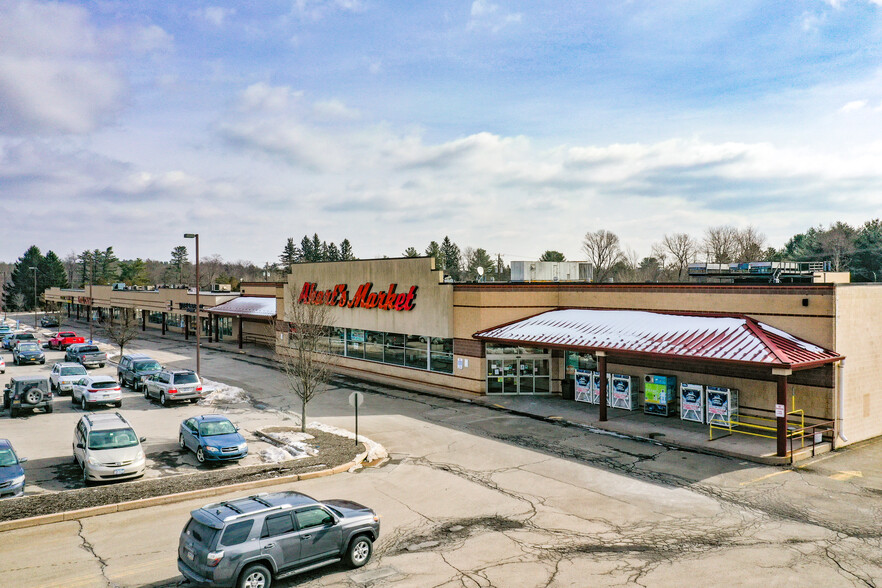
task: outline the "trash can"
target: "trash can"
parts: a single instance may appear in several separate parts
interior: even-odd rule
[[[563,399],[568,400],[574,400],[575,396],[575,382],[570,378],[566,378],[561,381],[561,394]]]

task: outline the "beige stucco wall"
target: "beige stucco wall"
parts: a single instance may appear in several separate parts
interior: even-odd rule
[[[837,287],[836,351],[846,356],[844,371],[844,408],[842,424],[843,431],[849,442],[853,442],[877,436],[882,434],[882,395],[879,391],[880,367],[882,356],[882,285],[872,284],[852,284]]]
[[[285,299],[286,309],[297,302],[305,282],[315,283],[320,291],[332,290],[338,283],[347,285],[349,300],[354,297],[359,286],[367,282],[372,282],[371,292],[387,291],[391,283],[396,285],[396,293],[407,293],[412,286],[417,286],[414,308],[408,311],[383,310],[376,308],[342,308],[338,306],[329,306],[331,323],[335,326],[359,329],[448,338],[453,335],[452,305],[453,285],[442,283],[443,272],[434,270],[434,258],[401,258],[324,263],[294,264],[289,279]]]
[[[53,287],[46,290],[45,297],[46,301],[64,303],[69,302],[78,303],[79,297],[89,297],[93,299],[92,306],[106,308],[114,307],[125,308],[137,308],[145,310],[167,312],[168,302],[172,302],[173,308],[170,312],[195,316],[195,313],[181,310],[177,307],[180,303],[195,304],[196,295],[183,288],[177,289],[137,290],[112,290],[112,286],[87,286],[83,289],[62,289]],[[200,304],[205,308],[210,308],[227,301],[236,298],[239,294],[217,294],[200,292]]]

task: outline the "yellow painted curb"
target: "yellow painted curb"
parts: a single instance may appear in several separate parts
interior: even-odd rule
[[[345,472],[358,464],[354,461],[333,468],[304,474],[295,474],[273,478],[267,478],[223,486],[207,488],[141,499],[114,504],[104,505],[69,511],[7,521],[0,521],[0,532],[79,519],[117,512],[121,512],[167,504],[175,503],[227,493],[323,477]]]

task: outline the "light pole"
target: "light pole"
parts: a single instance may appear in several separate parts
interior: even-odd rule
[[[195,238],[195,252],[196,262],[195,266],[196,280],[196,372],[198,376],[201,373],[200,358],[200,339],[201,331],[200,294],[199,252],[199,235],[192,233],[186,233],[183,238]]]
[[[33,270],[34,274],[34,327],[36,331],[37,325],[37,267],[31,265],[30,270]]]

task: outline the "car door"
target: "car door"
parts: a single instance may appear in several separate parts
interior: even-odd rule
[[[342,539],[342,529],[332,514],[321,507],[314,506],[301,509],[294,513],[300,539],[300,558],[303,565],[331,558],[339,555]]]
[[[290,512],[286,512],[266,516],[260,540],[261,553],[271,557],[275,563],[277,570],[283,570],[298,566],[301,560],[300,539]]]
[[[83,388],[87,385],[85,377],[75,382],[72,387],[72,399],[78,402],[81,400]]]
[[[50,374],[50,379],[53,386],[58,387],[59,381],[58,377],[60,369],[56,363],[53,368]]]
[[[198,426],[195,420],[191,418],[185,421],[182,433],[184,440],[185,446],[189,449],[195,452],[198,446],[198,439],[196,435],[198,430]]]
[[[74,456],[80,464],[85,464],[84,455],[85,450],[76,446],[79,444],[85,446],[86,433],[84,424],[81,420],[75,429],[74,442]]]

